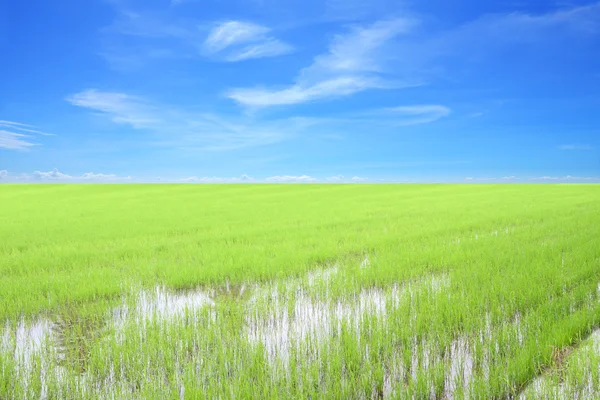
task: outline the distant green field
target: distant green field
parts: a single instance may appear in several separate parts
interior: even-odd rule
[[[551,398],[600,396],[600,356],[576,357],[577,346],[600,326],[600,185],[0,185],[0,320],[7,324],[0,334],[0,399],[59,398],[367,398],[540,398],[530,385],[539,376],[548,376],[544,393]],[[573,359],[566,373],[571,382],[587,382],[559,391],[557,372]],[[585,344],[581,354],[591,354],[591,345]]]

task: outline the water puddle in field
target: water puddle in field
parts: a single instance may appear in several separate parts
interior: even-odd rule
[[[186,290],[172,290],[159,286],[152,289],[133,292],[99,321],[76,316],[8,325],[0,339],[0,352],[13,355],[15,375],[21,382],[41,381],[36,393],[28,392],[26,397],[47,398],[47,378],[60,383],[64,377],[74,377],[79,393],[96,393],[94,387],[102,387],[102,393],[136,393],[128,381],[119,376],[119,371],[109,370],[103,379],[87,372],[85,359],[91,352],[111,345],[91,347],[105,338],[121,343],[121,339],[139,330],[141,338],[150,323],[176,327],[178,323],[192,324],[193,330],[202,332],[205,323],[219,323],[220,318],[213,318],[232,301],[243,304],[243,322],[240,327],[241,342],[263,350],[274,374],[289,373],[291,363],[298,357],[307,363],[320,364],[327,351],[339,351],[332,346],[339,345],[348,334],[362,357],[369,358],[371,341],[367,336],[371,330],[385,327],[406,310],[406,329],[410,329],[414,319],[414,305],[425,299],[436,302],[436,296],[443,296],[450,287],[450,278],[447,274],[428,275],[392,285],[365,287],[348,280],[343,267],[335,266],[314,270],[302,276],[265,284],[244,284]],[[386,356],[386,365],[382,383],[374,392],[373,397],[401,397],[403,388],[414,384],[423,376],[431,377],[438,366],[445,366],[441,376],[443,387],[434,397],[448,399],[468,397],[476,373],[481,380],[489,377],[489,360],[507,350],[498,348],[498,338],[502,335],[512,335],[520,346],[528,332],[521,332],[522,318],[518,312],[506,325],[492,327],[491,317],[480,334],[456,337],[442,346],[433,339],[414,339],[404,347]],[[544,378],[539,377],[525,390],[535,393],[547,393]],[[358,267],[362,270],[370,268],[372,261],[365,257]],[[179,347],[184,339],[176,336],[168,339]],[[600,355],[600,330],[591,335],[597,342]],[[485,354],[476,367],[477,348]],[[74,325],[83,333],[78,337],[71,332]],[[209,318],[203,312],[210,309]],[[200,353],[191,357],[203,357]],[[79,358],[72,358],[76,352]]]
[[[245,334],[252,344],[262,344],[272,365],[288,365],[291,350],[304,348],[307,357],[318,357],[319,347],[330,339],[341,335],[343,329],[351,331],[360,343],[361,329],[365,323],[385,324],[387,314],[400,306],[402,302],[408,301],[419,292],[426,292],[430,295],[435,295],[450,284],[447,275],[432,276],[400,285],[362,289],[352,294],[346,294],[334,300],[330,294],[329,284],[340,275],[340,268],[335,266],[330,268],[314,271],[308,274],[306,281],[291,280],[283,284],[259,289],[255,291],[249,301],[253,311],[247,315]],[[359,268],[368,268],[370,259],[364,258]],[[320,291],[310,291],[314,287],[318,287]]]
[[[291,350],[301,351],[308,361],[318,359],[320,347],[341,334],[343,330],[355,336],[357,341],[368,348],[368,340],[361,341],[364,324],[385,324],[388,313],[422,292],[434,296],[450,285],[447,275],[433,275],[413,281],[382,287],[363,288],[353,293],[330,295],[334,280],[343,278],[342,269],[337,266],[311,271],[306,276],[260,285],[226,285],[216,288],[205,288],[197,290],[171,290],[159,285],[151,290],[142,290],[124,299],[122,305],[111,310],[107,316],[89,321],[78,316],[60,317],[54,320],[42,319],[33,323],[19,322],[16,327],[7,325],[0,343],[0,352],[14,355],[15,369],[19,381],[30,382],[39,378],[38,392],[28,392],[32,397],[47,398],[48,376],[51,382],[62,382],[65,377],[73,375],[80,393],[86,392],[85,386],[93,385],[86,366],[92,345],[108,336],[120,342],[128,331],[126,326],[131,326],[144,331],[147,322],[176,323],[185,319],[187,323],[198,323],[197,311],[215,306],[217,302],[237,301],[245,303],[245,324],[241,334],[251,345],[261,345],[274,368],[283,365],[289,367]],[[118,385],[114,370],[108,372],[100,385],[109,389]],[[382,393],[390,394],[392,376],[388,373]],[[364,258],[358,268],[365,269],[370,267],[370,259]],[[460,352],[460,343],[452,354]]]
[[[5,354],[12,353],[15,363],[20,366],[25,372],[31,367],[33,358],[37,355],[41,354],[45,344],[52,336],[52,332],[53,324],[49,321],[44,319],[40,319],[32,323],[28,323],[22,320],[17,324],[16,329],[9,325],[5,327],[0,347]]]
[[[27,392],[37,368],[42,372],[39,378],[42,382],[41,389],[37,395],[30,393],[35,397],[46,398],[46,388],[43,383],[44,377],[54,364],[54,359],[53,354],[47,351],[48,344],[52,342],[53,334],[53,323],[45,319],[39,319],[34,322],[19,321],[15,327],[7,323],[0,342],[0,352],[9,357],[8,363],[13,363],[14,382],[22,382],[24,388]]]
[[[521,400],[544,398],[548,398],[551,394],[551,398],[564,399],[569,399],[573,398],[588,399],[597,398],[600,394],[600,389],[592,378],[593,371],[586,371],[586,374],[582,374],[578,375],[575,382],[571,381],[565,381],[562,377],[562,368],[569,368],[569,363],[578,361],[585,364],[589,359],[586,355],[591,353],[596,357],[600,357],[600,329],[596,329],[575,348],[568,349],[568,354],[555,362],[551,367],[537,377],[522,390],[518,397]],[[553,380],[553,374],[558,374],[554,378],[558,380]],[[577,367],[581,367],[580,363]]]
[[[173,291],[161,286],[156,286],[153,291],[144,290],[140,291],[131,305],[125,304],[113,310],[112,315],[114,325],[117,329],[132,321],[139,323],[145,320],[150,321],[166,321],[179,319],[188,316],[193,316],[196,311],[207,306],[212,306],[215,304],[209,293],[204,291],[188,290]]]

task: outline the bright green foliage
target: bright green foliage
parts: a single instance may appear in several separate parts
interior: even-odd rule
[[[375,398],[501,398],[533,393],[526,385],[567,359],[572,360],[561,374],[574,383],[579,376],[598,384],[598,355],[583,347],[590,360],[559,356],[600,327],[600,185],[0,185],[0,321],[8,321],[0,353],[0,398],[37,398],[44,392],[51,398]],[[195,289],[210,297],[203,305],[166,318],[162,309],[142,310],[147,298],[165,296],[155,290],[156,285],[174,290]],[[19,329],[41,319],[53,322],[53,343],[42,343],[43,351],[33,354],[26,370],[19,366]],[[557,398],[559,379],[552,375],[544,387]],[[172,292],[171,310],[190,292]],[[116,323],[114,313],[126,306],[128,313]]]

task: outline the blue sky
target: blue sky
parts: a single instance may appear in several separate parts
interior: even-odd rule
[[[533,182],[600,182],[600,3],[585,1],[524,1],[434,0],[427,2],[392,0],[97,0],[79,1],[6,0],[0,3],[0,181],[59,181],[312,182],[407,182]]]

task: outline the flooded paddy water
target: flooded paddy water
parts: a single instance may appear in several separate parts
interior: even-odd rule
[[[309,393],[328,379],[339,379],[340,390],[359,398],[426,398],[437,399],[482,398],[476,390],[502,367],[502,356],[517,353],[524,342],[532,339],[523,315],[517,312],[511,320],[498,324],[489,315],[479,331],[463,331],[447,337],[428,336],[419,313],[450,300],[451,277],[444,273],[432,274],[389,285],[363,287],[352,284],[342,265],[313,270],[305,276],[268,283],[251,283],[183,290],[171,290],[162,286],[132,292],[117,306],[92,321],[77,321],[83,329],[73,333],[74,322],[59,318],[7,324],[3,331],[0,351],[11,364],[1,366],[23,385],[16,398],[49,398],[65,395],[87,398],[142,398],[150,394],[168,392],[182,399],[212,394],[216,386],[226,387],[223,377],[239,378],[243,374],[258,374],[284,393],[292,383],[297,393]],[[522,389],[506,397],[532,398],[547,393],[563,399],[572,390],[542,374]],[[600,357],[599,335],[595,332],[587,349]],[[370,268],[369,257],[359,264],[359,271]],[[596,393],[591,376],[585,394]]]

